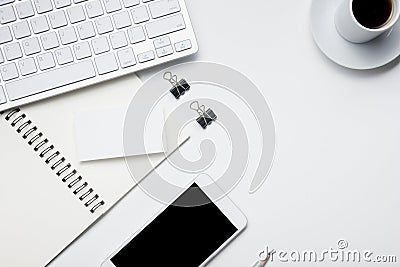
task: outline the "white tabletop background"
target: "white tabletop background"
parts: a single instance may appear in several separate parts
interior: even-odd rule
[[[350,249],[371,250],[376,254],[397,255],[399,261],[400,215],[398,210],[400,183],[400,68],[398,60],[380,69],[368,71],[353,71],[338,66],[325,57],[314,44],[310,27],[309,12],[311,1],[238,1],[186,0],[201,49],[197,55],[180,61],[196,60],[220,63],[233,67],[246,75],[259,86],[266,98],[274,115],[277,135],[277,148],[275,161],[268,180],[256,194],[249,195],[247,191],[251,177],[246,177],[229,195],[248,217],[248,228],[208,265],[213,267],[240,266],[250,266],[257,257],[256,253],[267,245],[278,250],[315,250],[319,252],[325,249],[336,248],[338,239],[347,239]],[[104,259],[148,220],[161,206],[137,188],[128,197],[54,261],[50,266],[99,266]],[[144,80],[166,65],[139,74]],[[334,266],[357,266],[353,263],[335,263]],[[155,266],[154,261],[160,260],[156,257],[149,260],[149,266]],[[309,266],[309,263],[291,263],[296,266]],[[270,266],[279,266],[285,263],[273,262]],[[153,243],[157,250],[157,239]],[[327,260],[322,266],[330,265]]]

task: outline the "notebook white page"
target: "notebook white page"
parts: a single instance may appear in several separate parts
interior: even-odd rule
[[[73,192],[78,185],[70,189],[61,180],[50,168],[27,143],[4,118],[5,114],[0,117],[0,261],[0,266],[42,266],[46,265],[93,223],[135,185],[125,164],[124,159],[115,159],[80,163],[77,156],[74,135],[74,117],[76,113],[98,109],[127,106],[131,98],[141,84],[135,74],[122,78],[83,89],[20,108],[32,122],[55,147],[78,172],[105,204],[92,214],[84,204]],[[156,162],[162,159],[162,155],[156,154],[151,156]],[[139,169],[141,160],[148,156],[136,156]],[[150,169],[142,169],[143,176]]]

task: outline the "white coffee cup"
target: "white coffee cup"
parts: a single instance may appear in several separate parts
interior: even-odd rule
[[[387,23],[379,28],[369,28],[365,27],[358,22],[353,12],[353,0],[344,0],[339,6],[336,11],[335,18],[335,22],[336,28],[340,35],[345,39],[351,42],[356,43],[362,43],[367,42],[379,36],[385,32],[392,28],[399,19],[400,13],[400,0],[392,0],[392,14]]]

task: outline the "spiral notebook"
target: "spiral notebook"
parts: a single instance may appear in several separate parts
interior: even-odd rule
[[[127,105],[134,93],[141,84],[135,75],[122,78],[36,103],[0,114],[0,261],[0,266],[42,266],[46,265],[97,220],[130,190],[135,186],[123,159],[117,159],[80,163],[76,152],[74,136],[74,116],[78,112],[108,107]],[[139,167],[146,156],[136,156]],[[162,159],[162,155],[152,155],[155,162]],[[151,170],[142,169],[143,176]]]

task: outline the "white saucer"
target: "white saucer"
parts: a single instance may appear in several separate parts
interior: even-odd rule
[[[384,65],[397,58],[400,54],[400,21],[391,30],[377,38],[367,43],[359,44],[355,44],[347,41],[340,36],[336,29],[334,22],[334,17],[336,9],[343,0],[313,0],[311,7],[311,23],[314,40],[325,55],[333,61],[345,67],[353,69],[373,69]]]

